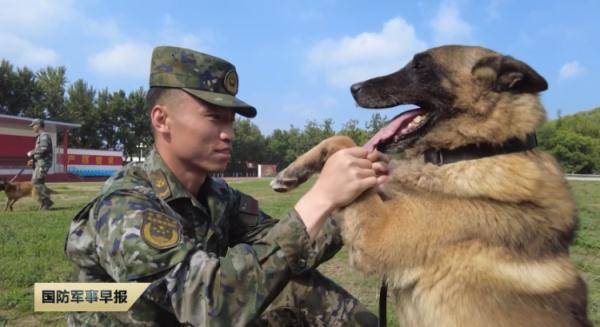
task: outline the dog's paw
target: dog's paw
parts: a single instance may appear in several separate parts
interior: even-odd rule
[[[300,181],[296,178],[285,177],[281,174],[279,174],[271,181],[270,185],[273,190],[277,192],[286,192],[291,190],[298,186],[299,182]]]

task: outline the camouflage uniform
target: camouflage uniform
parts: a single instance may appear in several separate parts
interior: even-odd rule
[[[50,198],[49,193],[45,184],[45,178],[49,169],[52,165],[53,153],[52,140],[50,134],[46,132],[42,132],[37,136],[35,148],[30,153],[30,157],[33,161],[33,172],[31,181],[36,190],[34,194],[36,199],[40,203],[41,208],[48,209],[53,205],[53,201]],[[34,120],[30,126],[36,124],[40,124],[40,120]]]
[[[329,219],[314,241],[310,241],[304,225],[294,210],[281,220],[275,220],[259,210],[256,199],[230,188],[224,181],[208,177],[197,196],[191,195],[168,169],[157,152],[153,151],[144,163],[130,164],[107,181],[99,196],[78,213],[72,222],[65,246],[66,255],[78,266],[77,280],[81,282],[113,282],[140,281],[152,284],[127,313],[77,313],[69,316],[68,325],[133,325],[154,326],[188,324],[196,326],[352,326],[375,325],[378,319],[348,293],[313,269],[334,255],[341,246],[340,234],[333,220]]]
[[[189,193],[166,166],[157,152],[153,152],[143,164],[130,164],[107,181],[99,195],[75,216],[66,241],[65,253],[77,266],[77,280],[81,282],[150,282],[151,286],[127,313],[77,313],[69,316],[69,325],[136,325],[151,326],[187,324],[205,326],[303,326],[375,325],[378,319],[348,293],[318,273],[316,267],[333,256],[342,245],[339,231],[332,220],[327,221],[315,240],[311,241],[302,222],[293,210],[283,219],[275,220],[259,210],[256,200],[231,188],[222,181],[208,177],[196,196]],[[256,109],[235,97],[238,90],[238,77],[233,65],[219,58],[186,49],[171,47],[157,47],[152,54],[150,87],[177,88],[218,107],[227,107],[246,117],[255,117]]]

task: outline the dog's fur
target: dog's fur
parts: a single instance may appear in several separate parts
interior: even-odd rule
[[[7,199],[5,211],[13,211],[13,206],[15,202],[24,197],[31,196],[35,199],[36,197],[36,190],[33,186],[31,182],[27,181],[21,182],[11,182],[4,180],[0,180],[0,191],[4,191],[6,195]],[[51,194],[56,194],[57,192],[51,189],[46,187],[47,191]]]
[[[587,288],[569,257],[569,246],[574,238],[576,226],[575,208],[562,173],[555,159],[538,149],[466,160],[439,166],[424,162],[423,153],[430,149],[453,149],[470,144],[500,144],[514,137],[523,139],[543,121],[545,114],[537,93],[548,88],[545,80],[530,67],[520,61],[480,47],[443,46],[417,54],[407,66],[395,73],[353,85],[352,92],[358,104],[364,107],[379,108],[411,103],[418,105],[431,115],[425,126],[401,141],[377,145],[378,149],[388,152],[403,151],[406,158],[391,162],[392,171],[383,196],[372,189],[336,214],[353,266],[364,272],[385,277],[396,299],[397,314],[402,326],[591,326],[587,316]],[[284,191],[293,188],[317,171],[335,151],[355,145],[349,138],[337,136],[326,140],[299,158],[277,176],[271,185],[277,190]]]

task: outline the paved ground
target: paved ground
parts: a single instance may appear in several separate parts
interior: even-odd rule
[[[570,176],[566,178],[569,180],[573,180],[590,181],[600,181],[600,177],[572,177]]]
[[[573,175],[567,174],[565,179],[572,180],[593,181],[600,181],[600,175]]]

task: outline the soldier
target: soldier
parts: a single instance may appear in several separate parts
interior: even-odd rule
[[[52,140],[50,134],[45,131],[45,122],[41,119],[36,119],[29,125],[37,135],[35,148],[27,153],[29,159],[28,164],[33,170],[31,182],[36,191],[33,194],[34,198],[40,203],[40,208],[47,211],[54,203],[50,198],[48,189],[45,185],[45,178],[49,169],[52,165],[53,153]]]
[[[76,215],[71,225],[65,248],[66,254],[77,266],[77,280],[81,282],[150,282],[151,286],[127,313],[78,313],[68,316],[69,325],[133,325],[156,326],[186,325],[203,326],[343,326],[375,326],[378,319],[346,291],[319,273],[315,268],[333,256],[342,245],[338,228],[329,216],[335,209],[347,204],[364,191],[385,180],[386,162],[376,159],[360,147],[340,151],[329,160],[315,184],[283,219],[276,220],[261,211],[256,200],[230,187],[224,181],[210,177],[209,173],[224,170],[230,157],[235,113],[249,118],[256,116],[256,109],[235,97],[238,89],[238,78],[234,65],[219,58],[186,49],[171,47],[158,47],[153,51],[147,102],[154,139],[154,148],[144,162],[130,164],[107,180],[98,196]]]

